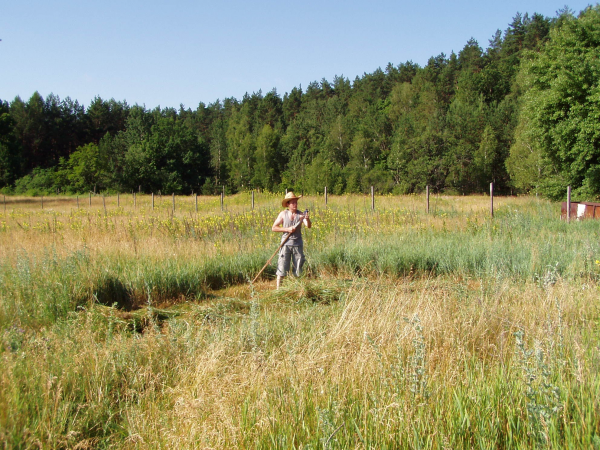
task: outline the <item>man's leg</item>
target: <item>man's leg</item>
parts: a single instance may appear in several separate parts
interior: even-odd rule
[[[300,277],[302,273],[303,266],[305,261],[303,250],[303,246],[294,246],[292,252],[293,261],[294,267],[294,274],[296,277]]]
[[[291,249],[290,251],[290,246],[285,246],[281,248],[278,260],[278,268],[276,273],[277,277],[276,286],[278,290],[280,287],[282,278],[286,276],[289,271],[292,254]]]

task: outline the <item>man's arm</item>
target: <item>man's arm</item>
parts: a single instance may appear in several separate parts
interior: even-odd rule
[[[278,216],[274,222],[272,226],[272,231],[275,232],[286,232],[290,233],[292,232],[294,228],[292,227],[282,227],[283,222],[284,218],[283,216],[284,212],[281,212]]]
[[[311,228],[312,224],[311,219],[310,221],[309,213],[306,213],[304,216],[303,222],[306,227],[307,228]]]

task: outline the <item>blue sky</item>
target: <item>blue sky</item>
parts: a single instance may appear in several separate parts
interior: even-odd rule
[[[311,81],[332,80],[335,75],[352,79],[391,63],[395,65],[409,60],[423,66],[431,56],[460,51],[472,36],[485,50],[496,29],[505,30],[517,12],[532,14],[536,12],[552,17],[565,5],[564,0],[442,1],[425,0],[410,2],[402,0],[340,1],[329,0],[294,2],[264,0],[258,1],[223,0],[201,1],[109,0],[94,2],[87,0],[0,0],[0,99],[11,101],[18,95],[25,101],[37,90],[43,97],[53,93],[62,99],[68,96],[87,106],[95,96],[125,100],[130,104],[179,108],[180,103],[195,110],[199,102],[209,103],[228,97],[242,98],[245,93],[276,89],[281,96],[295,87],[306,87]],[[590,3],[582,1],[572,1],[566,4],[577,13]]]

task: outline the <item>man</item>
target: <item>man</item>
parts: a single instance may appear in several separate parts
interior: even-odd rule
[[[280,251],[278,260],[277,277],[277,289],[279,289],[281,283],[281,279],[286,276],[290,269],[290,263],[293,258],[294,266],[294,275],[298,277],[301,275],[304,259],[303,244],[301,232],[301,225],[304,224],[307,228],[311,228],[312,224],[308,212],[302,213],[298,213],[298,201],[302,196],[298,197],[291,191],[286,194],[281,206],[288,209],[279,213],[272,227],[272,231],[285,233],[282,236],[282,243],[284,243]]]

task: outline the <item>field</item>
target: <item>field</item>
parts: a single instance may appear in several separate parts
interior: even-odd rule
[[[600,221],[560,221],[560,205],[531,197],[495,198],[494,218],[490,218],[489,197],[432,197],[427,215],[424,196],[377,196],[374,212],[369,196],[318,197],[309,195],[299,201],[299,209],[310,208],[314,227],[304,231],[307,266],[302,279],[286,279],[281,290],[275,290],[273,264],[254,285],[250,283],[277,247],[280,235],[269,231],[284,195],[256,194],[254,210],[249,193],[226,197],[222,208],[219,197],[181,197],[164,197],[134,196],[81,198],[6,198],[0,208],[0,448],[106,448],[133,449],[176,448],[387,449],[532,448],[600,448],[600,305],[598,298],[600,271]]]

